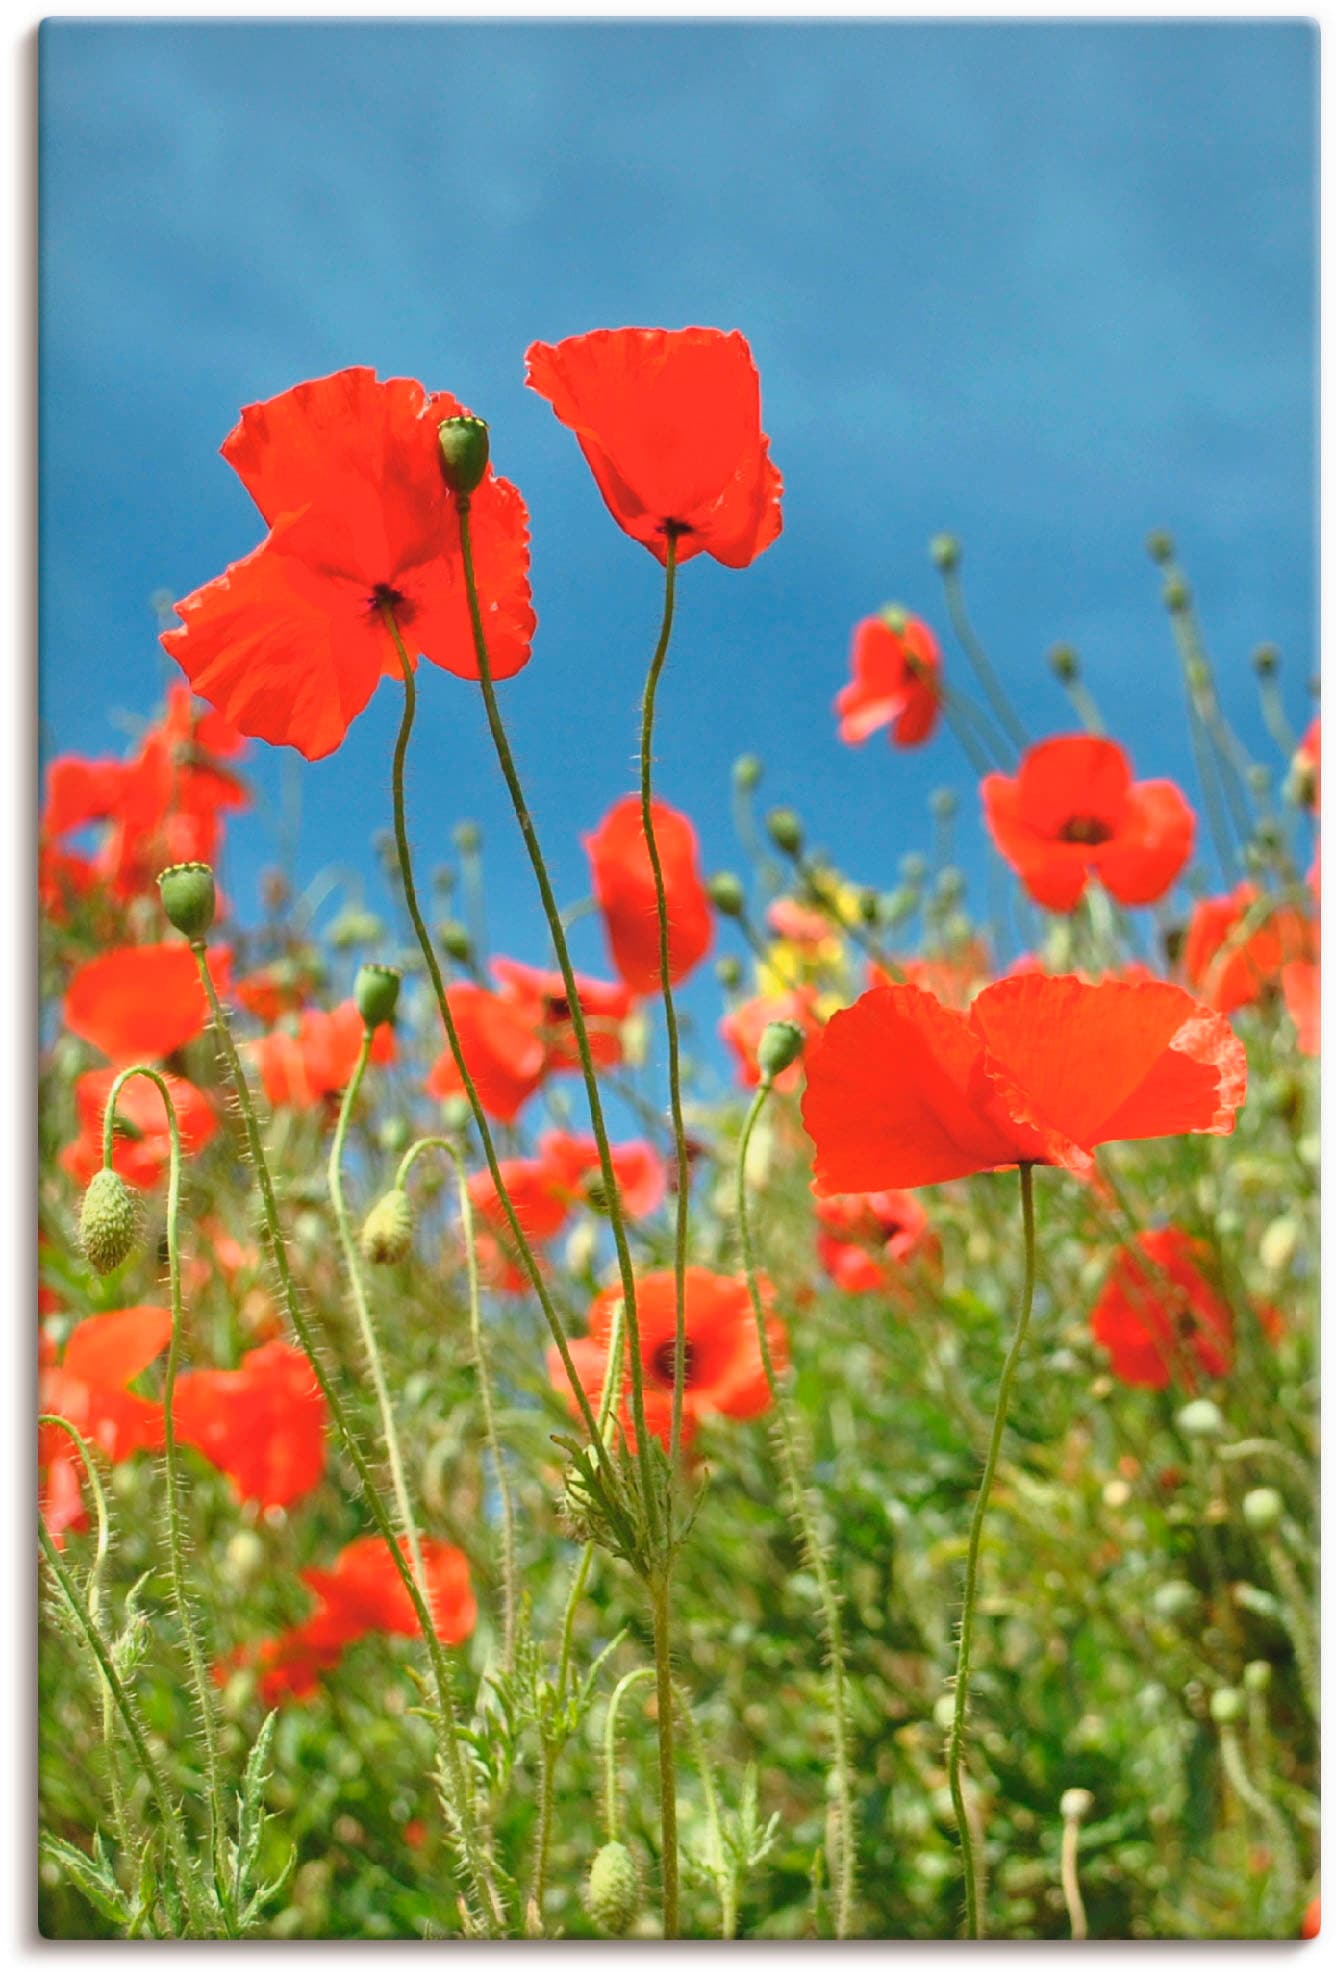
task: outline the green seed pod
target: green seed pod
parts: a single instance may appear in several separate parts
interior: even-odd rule
[[[1160,529],[1148,535],[1146,546],[1151,559],[1160,564],[1167,563],[1174,556],[1175,546],[1172,536]]]
[[[105,1168],[96,1172],[85,1192],[80,1213],[80,1238],[86,1258],[100,1277],[109,1274],[125,1260],[134,1248],[138,1234],[139,1216],[135,1202],[126,1184],[114,1169]]]
[[[802,1029],[792,1022],[778,1021],[767,1025],[762,1034],[757,1049],[758,1064],[764,1077],[770,1079],[780,1074],[798,1058],[803,1049],[805,1038]]]
[[[488,467],[490,449],[488,427],[484,420],[467,414],[444,420],[437,428],[443,474],[447,487],[455,494],[469,495],[480,485]]]
[[[934,536],[930,544],[930,555],[936,567],[943,573],[951,572],[959,566],[961,558],[961,551],[959,543],[955,537],[945,532]]]
[[[1264,1487],[1254,1489],[1245,1494],[1242,1504],[1243,1515],[1246,1523],[1254,1531],[1265,1532],[1274,1528],[1283,1516],[1284,1504],[1281,1495],[1273,1488]]]
[[[450,959],[460,964],[469,962],[473,952],[472,940],[465,925],[457,920],[445,920],[437,926],[437,937],[442,949]]]
[[[1210,1702],[1210,1711],[1213,1721],[1222,1726],[1235,1724],[1244,1716],[1245,1704],[1241,1693],[1234,1688],[1223,1687],[1213,1693]]]
[[[1225,1421],[1218,1407],[1208,1399],[1197,1399],[1182,1408],[1177,1417],[1178,1426],[1185,1436],[1192,1438],[1217,1438],[1223,1435],[1225,1428]]]
[[[594,1857],[588,1878],[587,1903],[590,1915],[600,1928],[614,1936],[624,1936],[639,1912],[640,1904],[639,1874],[634,1857],[622,1843],[614,1841],[605,1844]]]
[[[372,1265],[395,1265],[406,1259],[411,1251],[413,1231],[413,1214],[411,1204],[405,1191],[396,1185],[382,1197],[366,1216],[361,1237],[361,1248],[364,1258]]]
[[[734,785],[739,791],[746,792],[754,790],[761,781],[763,774],[763,764],[759,757],[753,754],[744,754],[736,759],[733,765],[732,774]]]
[[[1071,645],[1060,644],[1053,647],[1049,655],[1049,664],[1056,678],[1061,682],[1068,683],[1073,682],[1079,677],[1079,660],[1077,652]]]
[[[727,991],[734,991],[741,985],[743,974],[741,962],[733,954],[726,954],[716,962],[715,971],[718,982]]]
[[[796,857],[801,854],[803,845],[803,831],[800,819],[792,809],[780,807],[770,810],[766,817],[765,825],[773,845],[787,856]]]
[[[395,1013],[401,982],[401,974],[397,969],[380,964],[368,963],[360,967],[356,977],[354,997],[360,1014],[367,1028],[373,1029],[390,1021]]]
[[[745,894],[739,878],[731,871],[720,871],[709,877],[706,887],[711,900],[717,910],[723,915],[736,918],[743,914],[745,907]]]
[[[213,871],[207,863],[190,862],[171,866],[160,873],[157,879],[164,912],[172,926],[192,940],[202,939],[213,925],[216,908],[216,892]]]
[[[1261,1659],[1249,1661],[1245,1667],[1243,1677],[1244,1686],[1247,1691],[1254,1694],[1264,1694],[1269,1690],[1272,1680],[1272,1667],[1269,1661]]]

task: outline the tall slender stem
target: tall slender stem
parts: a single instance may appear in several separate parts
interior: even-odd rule
[[[663,1928],[665,1940],[679,1936],[679,1866],[675,1764],[675,1740],[672,1721],[674,1698],[670,1645],[669,1575],[666,1562],[651,1576],[650,1583],[657,1704],[657,1731],[660,1771]]]
[[[778,1441],[794,1519],[816,1579],[826,1635],[839,1840],[836,1904],[837,1937],[844,1939],[850,1935],[856,1871],[856,1848],[847,1709],[846,1668],[840,1596],[830,1573],[810,1499],[803,1484],[794,1431],[785,1394],[776,1377],[758,1279],[749,1216],[746,1165],[753,1130],[774,1085],[768,1077],[761,1082],[749,1108],[739,1140],[736,1173],[737,1218],[745,1272],[763,1367],[775,1412]]]
[[[958,572],[953,568],[943,570],[943,584],[948,613],[954,630],[999,725],[1016,748],[1023,752],[1029,743],[1026,731],[1014,711],[972,626],[965,606],[963,589]]]
[[[430,1608],[421,1591],[415,1569],[406,1560],[372,1472],[338,1390],[324,1366],[294,1282],[279,1219],[273,1183],[245,1072],[212,976],[205,943],[195,940],[191,946],[210,1005],[215,1029],[235,1090],[260,1194],[265,1242],[279,1278],[288,1319],[306,1356],[340,1438],[356,1470],[369,1511],[414,1608],[432,1664],[441,1726],[441,1741],[450,1792],[442,1791],[444,1805],[458,1842],[469,1888],[481,1907],[484,1930],[504,1924],[504,1908],[483,1851],[475,1823],[472,1796],[462,1750],[449,1668]]]
[[[1002,1443],[1011,1388],[1027,1334],[1033,1305],[1036,1263],[1032,1165],[1024,1161],[1019,1165],[1024,1247],[1024,1278],[1021,1309],[1014,1338],[1004,1363],[983,1474],[970,1525],[963,1591],[953,1713],[947,1757],[948,1775],[964,1867],[967,1931],[971,1940],[983,1936],[980,1885],[983,1867],[982,1854],[976,1863],[962,1776],[965,1726],[968,1705],[979,1555],[987,1508]]]

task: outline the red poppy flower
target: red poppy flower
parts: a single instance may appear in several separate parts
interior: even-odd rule
[[[714,1414],[751,1418],[769,1408],[769,1392],[756,1334],[755,1322],[745,1281],[692,1265],[685,1273],[686,1352],[682,1412],[682,1441],[688,1443],[700,1421]],[[636,1290],[647,1428],[666,1445],[670,1441],[676,1323],[675,1277],[671,1269],[638,1277]],[[593,1407],[598,1408],[607,1371],[614,1311],[621,1298],[620,1285],[603,1290],[590,1309],[588,1335],[570,1344],[574,1365]],[[780,1321],[767,1314],[767,1330],[773,1363],[778,1370],[787,1363],[786,1338]],[[560,1354],[553,1348],[547,1357],[550,1379],[557,1390],[570,1390]],[[620,1422],[629,1439],[632,1433],[629,1371],[625,1367]],[[762,1283],[765,1305],[772,1299],[768,1283]]]
[[[329,1011],[310,1009],[300,1015],[294,1032],[281,1028],[249,1044],[250,1055],[258,1067],[264,1091],[271,1105],[304,1109],[319,1106],[327,1098],[341,1093],[351,1078],[363,1043],[365,1024],[355,1002],[350,1000]],[[376,1028],[369,1060],[380,1065],[395,1059],[393,1028],[384,1023]]]
[[[113,1168],[130,1184],[144,1190],[154,1187],[169,1169],[170,1132],[159,1090],[144,1077],[136,1076],[124,1086],[117,1100],[117,1126],[113,1141]],[[117,1070],[109,1068],[86,1072],[75,1082],[75,1105],[80,1134],[59,1153],[62,1166],[77,1183],[85,1186],[103,1162],[103,1119]],[[175,1108],[183,1157],[197,1154],[213,1139],[218,1127],[218,1118],[207,1096],[183,1077],[164,1076]]]
[[[170,1342],[172,1321],[169,1310],[150,1306],[137,1306],[86,1318],[71,1332],[59,1367],[45,1366],[39,1376],[39,1408],[65,1418],[115,1464],[143,1449],[159,1450],[163,1442],[163,1406],[131,1393],[128,1386],[142,1374]],[[86,1524],[80,1485],[81,1459],[73,1440],[56,1426],[39,1429],[39,1462],[48,1472],[43,1511],[53,1538],[59,1542],[67,1528]]]
[[[1206,1003],[1225,1015],[1257,1002],[1280,986],[1283,966],[1292,961],[1312,959],[1316,951],[1316,925],[1289,904],[1259,913],[1260,894],[1254,886],[1244,882],[1228,895],[1198,900],[1191,915],[1183,952],[1183,967],[1188,982]],[[1257,919],[1249,930],[1247,922],[1251,915]]]
[[[1191,854],[1196,819],[1179,789],[1168,780],[1134,783],[1126,754],[1114,741],[1085,734],[1047,739],[1027,751],[1015,778],[991,773],[980,783],[985,819],[993,841],[1036,902],[1055,912],[1074,910],[1093,874],[1119,903],[1134,907],[1155,902],[1167,892]]]
[[[719,1022],[719,1033],[734,1051],[738,1061],[738,1079],[742,1086],[754,1089],[761,1080],[757,1054],[760,1041],[768,1026],[776,1022],[787,1022],[801,1029],[808,1045],[821,1033],[823,1024],[816,1010],[814,992],[803,990],[773,996],[756,996],[733,1007]],[[802,1054],[775,1077],[773,1086],[777,1091],[790,1092],[802,1082],[804,1072]]]
[[[457,1030],[460,1048],[484,1111],[498,1122],[512,1123],[527,1100],[543,1082],[549,1063],[548,1048],[534,1024],[532,1006],[467,981],[450,986],[446,995]],[[462,1093],[464,1084],[448,1047],[435,1063],[425,1083],[427,1093],[442,1101]]]
[[[40,843],[39,848],[38,877],[38,898],[40,910],[51,923],[61,925],[67,923],[74,908],[98,887],[98,872],[91,860],[81,855],[63,851],[49,843]]]
[[[53,839],[107,819],[114,811],[125,768],[120,761],[110,759],[90,760],[80,755],[64,755],[50,760],[46,776],[46,798],[39,824],[41,835]]]
[[[935,1244],[924,1208],[910,1192],[887,1190],[865,1194],[819,1198],[815,1206],[818,1223],[817,1252],[821,1265],[837,1286],[850,1293],[880,1292],[900,1284],[904,1270],[915,1258],[935,1251]]]
[[[179,1441],[198,1450],[233,1481],[239,1498],[255,1500],[264,1507],[285,1507],[314,1488],[323,1476],[325,1457],[326,1403],[304,1354],[284,1341],[272,1341],[248,1353],[237,1370],[202,1369],[183,1373],[176,1383],[174,1415]]]
[[[529,1241],[543,1241],[555,1235],[567,1219],[571,1201],[569,1195],[554,1185],[552,1173],[542,1158],[514,1158],[498,1160],[502,1180],[521,1228]],[[510,1225],[499,1194],[488,1169],[470,1175],[468,1189],[473,1208],[505,1241]]]
[[[1128,1385],[1160,1389],[1175,1381],[1194,1389],[1197,1369],[1212,1379],[1226,1374],[1232,1357],[1233,1320],[1230,1309],[1201,1271],[1209,1250],[1178,1227],[1169,1227],[1140,1234],[1133,1245],[1120,1249],[1090,1320],[1093,1338],[1110,1353],[1112,1374]]]
[[[97,858],[97,867],[115,895],[124,899],[154,891],[157,874],[169,864],[186,861],[214,862],[221,844],[223,811],[244,808],[250,800],[244,785],[223,762],[244,744],[216,713],[200,712],[188,689],[179,685],[168,692],[166,710],[160,723],[147,731],[134,758],[120,768],[108,817],[111,827]]]
[[[1000,981],[981,991],[965,1015],[949,1008],[910,985],[875,989],[833,1016],[808,1055],[803,1121],[816,1147],[814,1187],[820,1195],[914,1187],[1024,1162],[1052,1163],[1087,1176],[1093,1169],[1092,1150],[1100,1143],[1198,1132],[1229,1134],[1246,1089],[1246,1058],[1228,1024],[1175,986],[1028,976]]]
[[[462,414],[457,399],[401,378],[379,382],[370,368],[350,368],[247,408],[221,448],[271,529],[261,546],[176,606],[183,625],[161,638],[199,692],[242,732],[320,758],[335,750],[384,675],[400,676],[399,660],[381,613],[382,602],[392,604],[406,647],[460,677],[478,677],[463,574],[458,516],[442,475],[437,434],[441,421]],[[528,582],[527,515],[518,491],[489,470],[471,500],[471,532],[492,674],[509,677],[526,664],[534,625]]]
[[[234,982],[233,991],[237,1002],[265,1026],[274,1026],[285,1014],[301,1012],[314,983],[300,963],[284,960],[258,969]]]
[[[889,737],[899,748],[921,744],[931,736],[939,717],[941,656],[937,641],[926,623],[897,610],[887,615],[866,618],[855,627],[851,653],[852,679],[839,692],[834,705],[839,718],[839,739],[850,745],[859,745],[884,725],[890,728]]]
[[[64,1021],[68,1029],[120,1064],[159,1061],[200,1034],[210,1019],[209,1003],[192,953],[186,943],[126,946],[102,954],[79,967],[70,980],[64,1004]],[[228,955],[225,948],[215,948],[210,955],[211,970],[221,992],[227,988]]]
[[[621,528],[666,564],[668,536],[676,536],[679,563],[703,551],[728,567],[745,567],[770,545],[780,532],[782,480],[769,458],[769,442],[760,428],[760,379],[748,345],[740,333],[697,328],[678,330],[633,328],[595,331],[550,345],[536,341],[528,350],[526,383],[550,402],[558,419],[574,432],[609,510]]]
[[[647,1217],[659,1208],[667,1194],[667,1169],[663,1158],[650,1143],[638,1139],[611,1146],[611,1160],[622,1210],[633,1218]],[[555,1189],[573,1203],[587,1198],[589,1181],[601,1182],[601,1167],[595,1137],[553,1131],[545,1133],[539,1143],[539,1157]]]
[[[1301,1923],[1300,1936],[1303,1940],[1314,1939],[1320,1935],[1321,1925],[1320,1897],[1315,1896],[1306,1907]]]
[[[495,958],[490,967],[504,994],[518,1007],[527,1008],[546,1045],[549,1070],[580,1070],[580,1061],[570,1005],[561,973],[532,967],[507,958]],[[623,1060],[622,1030],[634,1007],[634,997],[625,985],[575,974],[575,982],[592,1058],[597,1067],[615,1067]]]
[[[614,967],[633,993],[656,994],[661,986],[657,892],[643,829],[639,796],[626,796],[609,810],[594,834],[583,839],[591,863],[594,893],[603,917]],[[652,801],[651,812],[664,883],[669,926],[669,984],[676,984],[688,975],[710,949],[713,933],[711,906],[700,874],[697,837],[688,818],[661,801]]]

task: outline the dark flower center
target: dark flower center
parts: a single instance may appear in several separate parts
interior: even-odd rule
[[[1091,815],[1073,815],[1059,830],[1059,839],[1066,842],[1087,845],[1099,845],[1111,839],[1113,831],[1101,818]]]
[[[368,600],[367,607],[369,614],[379,617],[383,608],[388,607],[394,611],[397,619],[401,625],[412,620],[413,609],[407,598],[390,584],[382,583],[374,588]]]
[[[545,998],[544,1005],[545,1020],[549,1023],[569,1022],[572,1017],[570,1000],[563,995],[550,995]]]
[[[656,1349],[650,1359],[649,1367],[652,1374],[659,1383],[671,1389],[674,1384],[675,1352],[675,1338],[668,1338]],[[683,1353],[684,1387],[689,1387],[693,1379],[693,1347],[691,1341],[686,1339]]]

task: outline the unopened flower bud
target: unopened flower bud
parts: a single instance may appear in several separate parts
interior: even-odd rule
[[[1262,644],[1253,652],[1252,663],[1256,675],[1260,678],[1268,678],[1274,675],[1279,667],[1280,655],[1276,647],[1270,644]]]
[[[330,926],[327,934],[330,944],[340,950],[360,945],[372,945],[380,942],[384,935],[384,927],[381,920],[372,913],[349,908],[341,913]]]
[[[172,926],[191,940],[202,939],[213,925],[216,908],[216,892],[213,871],[207,863],[190,862],[171,866],[161,872],[157,879],[164,912]]]
[[[958,798],[951,788],[939,788],[930,795],[930,810],[937,819],[945,821],[954,817],[958,809]]]
[[[1160,564],[1167,563],[1174,556],[1175,546],[1172,536],[1160,529],[1148,535],[1146,546],[1151,559]]]
[[[1065,1790],[1060,1799],[1060,1812],[1064,1820],[1082,1821],[1094,1806],[1094,1796],[1088,1789],[1076,1787]]]
[[[718,982],[727,991],[735,991],[741,984],[743,972],[741,963],[735,955],[726,954],[716,962],[715,971]]]
[[[588,1881],[587,1902],[590,1915],[600,1928],[614,1936],[624,1936],[641,1908],[639,1875],[634,1857],[621,1842],[612,1841],[600,1848],[592,1862]]]
[[[437,926],[438,941],[448,957],[458,963],[465,963],[472,957],[473,943],[466,926],[457,920],[446,920]]]
[[[888,629],[896,636],[903,636],[910,620],[908,612],[899,604],[891,604],[884,607],[881,613],[881,619]]]
[[[453,831],[453,839],[456,848],[461,855],[475,855],[480,851],[482,844],[482,833],[480,825],[474,820],[466,818],[456,824]]]
[[[1217,1438],[1223,1435],[1225,1428],[1225,1421],[1218,1407],[1210,1399],[1198,1399],[1191,1402],[1180,1410],[1177,1417],[1178,1426],[1185,1436],[1192,1438]]]
[[[783,853],[792,857],[800,856],[803,845],[803,831],[800,819],[793,809],[780,807],[770,810],[766,817],[766,829],[774,846]]]
[[[1049,655],[1050,666],[1056,678],[1062,683],[1070,683],[1076,680],[1079,675],[1079,660],[1077,652],[1071,645],[1060,644],[1053,647]]]
[[[901,857],[898,867],[900,876],[904,883],[912,887],[920,885],[926,876],[928,867],[926,859],[919,852],[910,852]]]
[[[795,1061],[802,1052],[805,1037],[801,1028],[789,1021],[776,1021],[767,1025],[762,1034],[757,1049],[758,1064],[763,1075],[768,1079],[776,1077]]]
[[[1272,1681],[1272,1667],[1269,1661],[1262,1659],[1255,1659],[1246,1664],[1243,1675],[1244,1686],[1248,1692],[1260,1695],[1268,1691]]]
[[[461,1093],[444,1099],[441,1106],[442,1122],[447,1133],[454,1135],[461,1135],[467,1130],[472,1119],[472,1108],[466,1096]]]
[[[745,894],[739,878],[732,871],[720,871],[709,877],[706,887],[711,900],[718,911],[725,916],[740,917],[745,909]]]
[[[1282,1517],[1284,1509],[1282,1497],[1275,1489],[1263,1487],[1250,1490],[1244,1497],[1242,1505],[1243,1514],[1246,1524],[1255,1531],[1262,1532],[1269,1531],[1277,1525]]]
[[[1159,1617],[1167,1621],[1176,1621],[1188,1619],[1197,1608],[1199,1598],[1198,1593],[1191,1584],[1180,1580],[1170,1580],[1159,1586],[1152,1597],[1152,1606]]]
[[[402,1263],[411,1251],[413,1231],[413,1211],[406,1192],[396,1185],[383,1196],[371,1210],[364,1223],[361,1238],[361,1250],[368,1263],[376,1265],[392,1265]]]
[[[1189,587],[1182,576],[1176,574],[1167,578],[1163,586],[1162,596],[1166,608],[1173,614],[1186,612],[1190,606],[1191,598]]]
[[[482,481],[488,465],[490,448],[487,423],[481,419],[466,414],[444,420],[437,429],[443,475],[447,486],[454,494],[471,494]]]
[[[1242,1718],[1245,1708],[1243,1697],[1235,1688],[1223,1687],[1213,1693],[1210,1702],[1210,1711],[1213,1722],[1223,1726],[1235,1724]]]
[[[358,1010],[367,1028],[373,1029],[390,1021],[394,1015],[400,990],[401,974],[396,968],[369,962],[360,967],[356,977],[354,995]]]
[[[84,1194],[80,1217],[80,1237],[84,1252],[95,1272],[100,1276],[109,1274],[125,1260],[134,1248],[138,1231],[138,1211],[128,1187],[115,1169],[105,1168],[95,1173]]]
[[[966,884],[964,873],[956,866],[946,866],[939,872],[935,886],[937,899],[945,907],[950,907],[958,903],[964,895]]]
[[[937,568],[945,574],[959,567],[961,556],[960,545],[955,537],[945,532],[934,536],[930,544],[930,555]]]
[[[763,764],[759,757],[753,754],[745,754],[738,757],[733,764],[732,774],[735,787],[740,791],[747,792],[755,789],[761,780],[763,773]]]
[[[389,1117],[381,1124],[378,1135],[379,1147],[389,1156],[395,1157],[403,1155],[411,1140],[411,1126],[404,1116],[394,1115]]]

